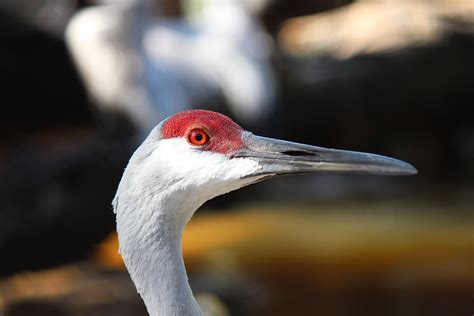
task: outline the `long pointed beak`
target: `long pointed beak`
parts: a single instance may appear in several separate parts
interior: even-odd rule
[[[251,176],[266,175],[270,176],[292,174],[303,174],[321,172],[390,175],[412,175],[418,172],[411,164],[396,159],[374,154],[350,151],[331,149],[274,139],[257,136],[249,132],[244,132],[242,139],[245,146],[234,154],[233,158],[245,157],[258,161],[262,167],[256,174],[248,175]]]

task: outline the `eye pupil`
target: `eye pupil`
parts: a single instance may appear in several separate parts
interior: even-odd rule
[[[201,141],[203,139],[203,135],[201,134],[197,134],[195,137],[197,141]]]

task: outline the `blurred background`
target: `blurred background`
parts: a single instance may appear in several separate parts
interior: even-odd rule
[[[0,123],[0,315],[146,315],[146,311],[118,255],[111,201],[129,156],[153,126],[171,114],[190,108],[205,108],[226,113],[245,128],[262,135],[329,147],[379,153],[411,162],[420,173],[413,177],[336,176],[323,175],[274,179],[212,200],[199,210],[186,229],[183,250],[192,288],[201,301],[228,315],[471,315],[474,311],[474,2],[470,0],[397,1],[393,0],[102,0],[1,0],[0,5],[0,76],[2,103]]]

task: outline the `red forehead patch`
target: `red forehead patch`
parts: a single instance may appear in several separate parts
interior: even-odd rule
[[[210,151],[225,154],[233,154],[243,146],[241,138],[242,128],[228,117],[216,112],[204,110],[191,110],[178,113],[168,119],[163,125],[161,131],[163,139],[175,138],[180,137],[185,137],[190,130],[196,128],[203,128],[209,135],[210,139],[208,145],[202,148],[203,151]]]

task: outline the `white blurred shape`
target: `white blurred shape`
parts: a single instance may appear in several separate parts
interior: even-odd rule
[[[195,8],[187,18],[177,18],[157,17],[152,14],[152,1],[138,0],[129,1],[117,0],[107,0],[108,4],[84,9],[73,17],[66,30],[66,41],[90,94],[103,111],[117,111],[126,114],[144,135],[163,118],[182,110],[204,106],[210,109],[223,96],[230,111],[238,120],[251,124],[265,123],[273,109],[275,96],[274,76],[268,61],[272,48],[271,41],[244,2],[237,0],[215,0],[187,1],[183,6]]]

